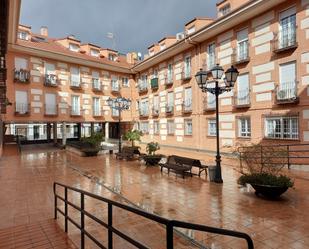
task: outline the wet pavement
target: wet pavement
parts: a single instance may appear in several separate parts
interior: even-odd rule
[[[74,154],[48,148],[33,146],[23,151],[22,156],[14,155],[5,156],[0,159],[0,211],[1,229],[44,221],[53,217],[53,198],[52,185],[55,180],[115,200],[135,205],[145,210],[168,218],[246,232],[252,237],[256,248],[309,248],[309,213],[305,211],[309,208],[309,183],[306,172],[297,174],[304,177],[295,179],[295,189],[290,189],[280,200],[272,201],[256,197],[252,189],[239,187],[236,182],[239,175],[231,166],[223,165],[223,172],[224,183],[220,185],[208,182],[204,174],[200,177],[186,177],[185,179],[172,173],[169,175],[165,172],[161,173],[159,167],[148,167],[137,161],[128,162],[116,160],[113,155],[106,155],[98,157],[86,158],[80,157]],[[115,224],[121,229],[152,248],[164,248],[165,242],[164,228],[142,218],[127,214],[123,211],[119,210],[114,214]],[[213,248],[246,248],[242,240],[191,231],[182,231],[188,236],[195,240],[198,244]],[[88,209],[102,219],[106,218],[106,206],[92,200],[88,200]],[[96,224],[89,222],[86,228],[102,237],[102,242],[106,243],[107,236],[105,231]],[[196,248],[180,236],[176,236],[175,240],[176,248]],[[76,230],[70,225],[70,236],[77,245],[79,238]],[[132,248],[117,237],[115,243],[115,248]],[[79,197],[72,194],[70,197],[73,203],[79,203]],[[78,219],[79,214],[70,209],[69,212]],[[62,218],[57,222],[63,227]],[[205,158],[206,163],[210,158]]]

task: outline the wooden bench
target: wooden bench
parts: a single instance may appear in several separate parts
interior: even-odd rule
[[[116,159],[120,159],[133,160],[134,158],[135,147],[123,147],[121,152],[119,152],[115,153],[116,157]]]
[[[177,173],[181,173],[183,177],[183,179],[186,173],[190,174],[191,176],[193,175],[192,171],[192,167],[197,167],[199,170],[198,176],[200,177],[201,174],[204,170],[207,177],[207,170],[208,166],[206,165],[202,165],[200,161],[201,160],[184,157],[173,155],[169,156],[168,155],[167,162],[162,164],[158,164],[161,168],[161,173],[164,167],[168,169],[168,173],[172,170],[176,172]]]

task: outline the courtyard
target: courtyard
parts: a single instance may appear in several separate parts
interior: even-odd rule
[[[53,182],[57,181],[123,203],[140,208],[145,211],[159,215],[166,218],[245,232],[251,236],[254,242],[255,248],[308,248],[309,241],[308,230],[309,213],[303,211],[309,206],[308,190],[308,172],[302,172],[292,175],[295,179],[295,187],[287,192],[278,201],[271,201],[261,198],[257,198],[251,188],[242,188],[237,185],[236,180],[239,174],[232,166],[226,164],[229,160],[223,159],[223,177],[224,181],[222,185],[208,182],[204,174],[200,177],[188,177],[184,179],[174,174],[161,173],[159,167],[154,166],[150,167],[144,165],[138,161],[126,161],[116,160],[114,155],[104,155],[96,157],[83,157],[51,147],[27,145],[23,147],[20,155],[14,153],[14,149],[9,149],[0,160],[0,184],[1,188],[0,225],[0,233],[12,227],[29,226],[37,224],[45,224],[49,222],[54,225],[53,221],[54,211]],[[134,237],[151,248],[163,248],[165,244],[164,229],[159,225],[142,218],[118,210],[114,214],[115,223],[123,232]],[[175,248],[246,248],[244,241],[228,237],[191,231],[182,230],[174,236]],[[87,207],[100,218],[106,218],[106,206],[91,200],[86,200]],[[89,222],[85,225],[101,239],[102,243],[106,242],[106,232],[104,228]],[[69,226],[69,238],[75,245],[79,245],[79,235],[73,226]],[[115,248],[132,248],[119,238],[115,238]],[[79,197],[72,193],[69,197],[73,203],[79,203]],[[6,247],[4,238],[0,244],[0,248],[17,248],[12,245]],[[63,228],[63,221],[59,215],[57,227]],[[70,209],[71,216],[78,217],[77,213]],[[88,240],[87,248],[95,248]],[[46,246],[41,248],[55,248]]]

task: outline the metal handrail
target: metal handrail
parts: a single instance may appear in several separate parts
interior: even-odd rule
[[[85,235],[100,248],[106,248],[90,233],[85,228],[85,216],[96,222],[108,230],[108,249],[113,249],[113,235],[115,234],[138,248],[147,249],[147,247],[131,237],[123,233],[113,226],[113,206],[138,215],[161,224],[165,225],[166,233],[166,249],[174,249],[173,237],[174,227],[183,228],[206,232],[222,235],[234,237],[246,240],[248,249],[254,249],[253,242],[249,235],[241,232],[206,226],[198,224],[189,223],[176,220],[172,220],[153,214],[144,211],[140,209],[123,204],[94,194],[89,192],[62,184],[63,183],[54,182],[53,188],[54,194],[54,219],[57,219],[59,213],[63,215],[65,224],[64,224],[66,234],[68,231],[68,223],[69,221],[79,229],[81,233],[81,240],[80,245],[82,249],[85,249]],[[108,204],[108,212],[107,223],[99,219],[85,210],[85,196],[90,197]],[[80,193],[80,207],[68,201],[68,190],[74,191]],[[79,224],[69,216],[68,210],[68,206],[72,207],[80,212],[80,224]],[[57,186],[64,188],[64,197],[60,196],[57,192]],[[58,199],[64,202],[64,212],[58,207]]]
[[[292,159],[309,159],[309,154],[305,156],[305,153],[309,153],[309,145],[308,143],[306,144],[282,144],[264,145],[260,145],[261,149],[261,150],[257,152],[255,151],[246,151],[245,153],[252,154],[249,158],[261,158],[261,163],[265,160],[267,164],[274,164],[272,165],[281,164],[283,163],[279,162],[271,162],[264,159],[270,158],[268,159],[275,158],[286,158],[286,164],[289,170],[292,164],[293,165],[301,165],[305,164],[302,162],[298,162]],[[279,155],[273,156],[275,155],[270,155],[268,156],[263,154],[263,152],[267,153],[267,148],[271,148],[269,147],[276,148],[281,148],[285,149],[286,155]],[[252,148],[255,146],[242,146],[237,149],[239,155],[240,165],[242,168],[242,160],[243,158],[242,153],[244,153],[242,150],[245,149]],[[300,149],[296,149],[296,147],[304,147],[308,145],[308,149],[304,150]],[[297,155],[298,152],[301,155]],[[256,154],[257,156],[253,155]]]

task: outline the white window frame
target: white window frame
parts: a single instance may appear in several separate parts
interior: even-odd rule
[[[250,138],[251,136],[251,118],[249,117],[239,117],[238,120],[238,137],[243,138]]]
[[[155,135],[159,134],[160,129],[159,128],[159,121],[154,121],[153,126],[153,130]]]
[[[79,50],[79,46],[78,45],[73,43],[69,43],[69,50],[74,52],[78,52]]]
[[[93,97],[93,114],[96,116],[100,116],[101,114],[100,102],[100,98],[98,97]]]
[[[122,82],[122,86],[125,87],[129,87],[130,86],[129,83],[129,78],[127,77],[123,77],[121,78]]]
[[[170,83],[173,81],[173,64],[171,63],[168,64],[167,75],[167,82]]]
[[[211,70],[216,64],[216,44],[217,43],[213,42],[209,44],[208,43],[207,50],[207,66],[208,70]]]
[[[78,95],[72,95],[71,98],[71,114],[75,115],[79,115],[81,114],[80,111],[80,96]],[[78,100],[77,101],[75,104],[74,99]]]
[[[207,131],[208,136],[216,136],[216,120],[214,119],[208,119],[207,124],[208,122],[208,130],[207,128],[208,133]]]
[[[175,124],[174,120],[168,120],[167,123],[167,134],[170,135],[174,135],[175,133]]]
[[[193,135],[193,124],[192,119],[185,119],[184,122],[185,131],[185,135],[189,135],[189,136]],[[191,123],[191,129],[190,127],[189,123],[190,125]]]
[[[71,67],[70,70],[70,84],[71,86],[75,86],[79,87],[81,84],[80,69],[77,67]],[[71,72],[75,69],[78,69],[75,71],[79,73],[78,74],[74,72],[75,73]]]
[[[191,75],[191,56],[186,56],[184,62],[184,76],[185,78],[189,78]]]
[[[266,117],[265,120],[265,136],[266,138],[275,139],[285,139],[298,140],[299,138],[299,117],[297,116],[278,116],[276,117]],[[288,127],[284,127],[287,123]],[[294,124],[292,123],[295,122]]]
[[[96,57],[98,57],[100,53],[99,50],[95,49],[92,49],[91,47],[90,51],[90,55]]]

